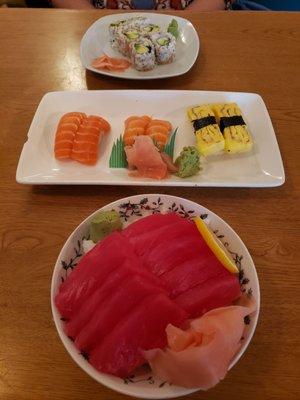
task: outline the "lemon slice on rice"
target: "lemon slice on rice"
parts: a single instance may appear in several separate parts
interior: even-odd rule
[[[218,259],[227,270],[232,273],[237,274],[240,272],[232,259],[225,249],[223,249],[209,228],[202,219],[202,218],[198,216],[193,219],[198,229],[206,243]]]

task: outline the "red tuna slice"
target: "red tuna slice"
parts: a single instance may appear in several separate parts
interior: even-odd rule
[[[196,318],[213,309],[225,306],[231,305],[233,301],[240,297],[241,291],[238,278],[225,270],[227,273],[210,279],[186,291],[173,300],[188,313],[190,318]]]
[[[146,362],[140,351],[158,347],[161,348],[166,347],[167,341],[165,330],[166,326],[170,323],[180,326],[184,323],[187,317],[186,313],[164,294],[158,294],[149,296],[123,318],[105,338],[102,343],[91,352],[89,359],[90,363],[99,371],[121,377],[127,377],[139,366]]]
[[[127,226],[122,232],[123,235],[131,239],[132,239],[146,232],[153,231],[160,228],[173,223],[180,221],[182,218],[178,214],[174,213],[168,213],[166,214],[155,214],[151,215],[141,218]]]
[[[206,281],[209,279],[223,275],[227,275],[229,273],[216,257],[201,237],[203,243],[201,244],[202,248],[194,258],[186,260],[161,276],[160,277],[169,293],[171,298],[175,297],[197,285]]]
[[[139,261],[134,253],[130,244],[127,239],[116,231],[98,244],[80,260],[77,267],[60,287],[59,293],[56,296],[55,303],[59,311],[63,317],[68,319],[80,308],[83,303],[104,281],[107,276],[115,269],[122,266],[125,262],[131,263],[134,265],[139,265]]]
[[[122,286],[129,279],[137,276],[146,281],[153,286],[158,288],[156,290],[164,290],[162,286],[163,285],[161,281],[142,267],[140,263],[134,264],[130,261],[123,264],[121,268],[114,269],[107,277],[99,288],[89,297],[86,300],[78,311],[74,313],[73,317],[65,326],[65,330],[67,335],[72,338],[75,339],[84,328],[96,312],[103,302],[108,302]]]
[[[198,234],[197,236],[189,236],[191,235],[180,237],[168,242],[163,242],[147,253],[142,260],[144,267],[157,276],[160,276],[186,261],[187,259],[191,259],[197,256],[202,250],[205,245],[206,245],[202,237]]]
[[[77,337],[75,344],[79,350],[82,350],[88,352],[94,348],[103,341],[104,337],[114,328],[116,324],[124,318],[128,318],[133,308],[143,301],[146,296],[162,293],[162,289],[151,284],[141,276],[137,275],[129,275],[127,279],[118,289],[112,296],[104,302],[100,302],[94,310],[93,316]]]
[[[134,251],[141,257],[148,253],[154,249],[159,245],[172,246],[172,240],[178,240],[178,238],[186,236],[198,238],[200,237],[199,232],[195,226],[192,222],[182,218],[180,218],[178,222],[173,223],[163,226],[159,228],[154,231],[151,230],[140,235],[129,239],[134,248]]]

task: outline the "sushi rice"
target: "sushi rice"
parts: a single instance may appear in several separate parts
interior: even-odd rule
[[[156,63],[154,46],[150,39],[144,38],[140,38],[140,39],[130,44],[130,49],[131,61],[135,69],[139,71],[146,71],[154,69]]]
[[[176,52],[176,41],[174,37],[174,36],[169,33],[159,33],[157,34],[153,34],[152,36],[152,40],[154,44],[156,57],[156,60],[158,64],[167,64],[173,62]]]
[[[124,55],[126,56],[130,56],[129,50],[130,44],[130,43],[139,39],[140,35],[140,34],[139,30],[131,28],[127,29],[117,33],[115,42],[118,50]]]
[[[134,68],[140,71],[148,71],[153,69],[156,64],[166,64],[170,63],[174,60],[176,51],[176,40],[172,34],[162,31],[160,26],[149,22],[149,18],[139,16],[123,20],[117,21],[109,25],[109,30],[111,45],[117,50],[125,56],[130,58]]]
[[[153,34],[157,34],[157,33],[161,32],[161,29],[159,25],[149,24],[145,26],[141,29],[141,34],[146,37],[151,38]]]

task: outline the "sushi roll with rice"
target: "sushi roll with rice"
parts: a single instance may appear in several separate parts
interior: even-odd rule
[[[130,18],[126,20],[119,20],[114,22],[109,25],[109,33],[112,40],[114,40],[117,34],[125,30],[135,29],[139,29],[138,30],[143,28],[150,23],[148,18],[140,16],[141,17],[136,17]]]
[[[119,31],[126,26],[127,21],[125,20],[119,20],[115,22],[114,22],[109,25],[109,33],[111,42],[113,43]]]
[[[119,31],[116,33],[116,37],[115,41],[117,49],[123,54],[123,55],[128,56],[130,55],[129,51],[130,45],[133,42],[137,41],[140,37],[140,32],[136,29],[130,28],[128,29]]]
[[[155,66],[155,54],[154,47],[152,43],[149,39],[145,38],[140,38],[140,39],[130,44],[130,48],[131,60],[134,68],[140,71],[145,71],[152,70]]]
[[[164,33],[160,34],[161,33],[153,35],[151,39],[154,45],[155,49],[156,59],[158,64],[167,64],[173,62],[176,52],[176,41],[173,35],[172,35],[168,33]]]
[[[137,16],[139,17],[134,17],[130,18],[126,21],[128,28],[142,29],[146,26],[150,24],[150,22],[149,18],[141,16]]]
[[[160,25],[148,24],[141,29],[141,34],[144,36],[151,38],[153,34],[156,34],[160,32],[161,30]]]

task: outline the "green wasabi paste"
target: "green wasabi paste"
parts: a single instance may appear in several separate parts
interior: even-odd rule
[[[201,169],[200,164],[200,155],[196,147],[190,146],[186,147],[184,147],[177,159],[176,158],[175,164],[179,169],[176,175],[182,178],[184,178],[192,176],[197,174],[200,170]]]
[[[122,222],[119,215],[115,210],[110,211],[100,212],[94,216],[90,224],[90,239],[95,243],[96,243],[111,233],[116,230],[122,230]]]

